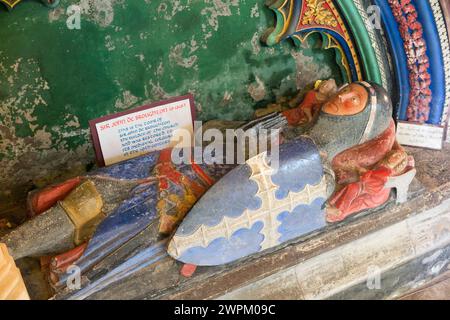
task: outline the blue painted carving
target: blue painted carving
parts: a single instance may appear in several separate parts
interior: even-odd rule
[[[159,223],[159,215],[157,209],[158,202],[162,199],[166,199],[170,195],[176,195],[183,199],[186,191],[184,185],[168,181],[168,189],[160,190],[158,180],[147,182],[143,182],[147,179],[160,177],[155,167],[160,159],[161,152],[156,152],[97,170],[90,175],[108,177],[121,180],[144,180],[130,192],[129,198],[122,203],[107,217],[100,224],[82,256],[76,263],[83,273],[99,263],[116,251],[124,244],[133,239],[153,223]],[[200,164],[199,166],[213,181],[221,178],[236,165],[215,165]],[[209,185],[200,177],[190,164],[174,165],[174,169],[190,180],[208,189]],[[102,282],[125,274],[119,270],[117,274],[111,274],[96,280]],[[160,236],[157,232],[153,232],[148,240],[149,247],[158,240]],[[179,213],[175,202],[174,207],[164,212],[169,215]],[[61,274],[58,285],[64,286],[68,274]],[[145,257],[144,253],[140,253],[136,259],[152,259],[152,255]],[[150,255],[151,250],[144,249]]]
[[[98,227],[86,250],[83,255],[75,264],[83,271],[86,270],[100,261],[122,245],[131,239],[147,227],[150,223],[158,218],[156,209],[157,195],[157,185],[153,183],[140,185],[133,190],[129,199],[126,200],[106,218]]]
[[[284,17],[279,19],[284,21],[286,18],[290,23],[287,25],[282,24],[282,28],[286,27],[282,34],[273,34],[268,37],[271,39],[266,39],[266,44],[273,45],[276,43],[290,38],[299,45],[297,36],[301,38],[305,38],[310,34],[317,31],[323,35],[330,35],[338,44],[341,49],[345,59],[348,63],[350,74],[347,74],[347,71],[338,58],[338,63],[341,69],[344,82],[352,82],[361,80],[358,73],[354,56],[352,54],[349,42],[340,34],[327,26],[311,27],[298,31],[297,29],[300,23],[303,1],[299,0],[297,1],[272,1],[268,2],[268,6],[275,10],[279,13],[283,12]],[[329,41],[331,40],[325,36],[323,37],[324,47],[333,46]],[[279,35],[279,39],[274,40],[274,36],[277,39]]]
[[[440,39],[433,11],[428,0],[412,0],[411,4],[416,8],[418,19],[423,28],[423,39],[426,44],[427,48],[426,54],[429,60],[430,64],[428,71],[431,77],[431,82],[430,89],[432,93],[432,99],[430,107],[430,114],[427,123],[434,125],[441,125],[443,120],[442,117],[444,112],[446,95],[445,84],[445,67]],[[397,116],[399,120],[408,121],[407,110],[410,104],[410,93],[412,89],[410,83],[410,78],[414,79],[416,76],[411,74],[408,68],[408,58],[405,50],[414,50],[414,48],[405,49],[405,43],[399,30],[399,25],[396,21],[389,4],[388,0],[373,0],[375,4],[380,7],[384,26],[390,46],[392,55],[394,59],[395,74],[400,92],[400,99]]]
[[[78,291],[68,293],[68,295],[60,298],[71,300],[83,300],[95,293],[100,291],[109,285],[134,274],[139,271],[152,265],[168,257],[166,251],[167,239],[156,243],[150,241],[147,247],[140,249],[138,253],[137,253],[129,259],[120,264],[116,267],[113,267],[108,273],[89,283]]]
[[[319,183],[323,175],[323,170],[318,150],[312,139],[305,137],[300,137],[292,142],[281,145],[280,150],[279,169],[271,178],[273,183],[280,187],[276,192],[276,197],[281,200],[288,196],[288,192],[298,192],[304,189],[305,185],[315,185]]]
[[[213,181],[218,181],[224,177],[231,170],[237,166],[236,164],[208,164],[202,163],[198,165]]]
[[[211,266],[225,264],[243,257],[259,252],[261,249],[261,244],[265,237],[260,232],[265,225],[261,222],[257,222],[249,229],[241,229],[235,232],[229,239],[223,238],[214,239],[207,247],[193,247],[185,251],[179,259],[181,261],[189,262],[190,261],[203,266]]]
[[[398,23],[396,21],[388,3],[387,0],[374,0],[376,4],[380,7],[382,20],[384,24],[387,36],[391,50],[391,54],[394,60],[395,74],[396,79],[399,90],[399,102],[396,107],[398,120],[406,120],[406,113],[409,103],[410,86],[409,81],[409,74],[406,62],[407,58],[404,48],[404,43],[400,35]]]
[[[325,189],[321,189],[309,205],[299,206],[294,209],[292,213],[287,213],[283,207],[271,206],[269,198],[265,198],[264,210],[257,210],[263,205],[261,195],[270,192],[281,201],[290,193],[308,192],[306,186],[317,186],[323,179],[323,169],[318,149],[312,140],[307,137],[300,137],[280,145],[279,156],[279,166],[278,171],[262,173],[269,175],[264,178],[269,179],[280,188],[268,189],[270,184],[261,183],[261,191],[257,183],[253,181],[251,167],[246,164],[234,169],[209,190],[193,207],[175,234],[169,248],[169,254],[181,262],[199,265],[218,265],[231,262],[262,250],[261,244],[264,239],[264,235],[268,236],[269,245],[263,248],[268,248],[283,242],[321,228],[325,225],[325,214],[322,208],[327,196]],[[269,212],[281,221],[281,229],[278,230],[278,224],[264,224],[265,219],[269,219]],[[261,159],[254,158],[249,161],[261,161],[260,168],[265,168]],[[268,156],[269,163],[276,159]],[[225,216],[233,219],[224,220]],[[214,230],[212,234],[208,235],[210,230]],[[257,224],[259,230],[254,230]]]
[[[133,159],[109,166],[100,168],[90,173],[89,175],[96,175],[105,176],[117,179],[124,179],[128,180],[143,179],[148,178],[151,171],[156,164],[159,158],[159,152],[154,152],[149,154]]]
[[[238,217],[247,209],[255,210],[259,208],[261,204],[261,199],[255,196],[258,190],[258,186],[256,182],[249,179],[251,174],[251,170],[249,166],[245,164],[233,170],[225,176],[212,187],[213,191],[205,194],[202,198],[194,207],[196,212],[201,212],[201,214],[192,214],[192,210],[188,215],[178,229],[177,233],[181,235],[189,235],[196,231],[202,224],[206,226],[215,226],[222,220],[224,216],[233,217]]]
[[[441,124],[445,100],[445,79],[444,64],[441,45],[439,35],[431,6],[430,5],[429,1],[419,0],[413,0],[418,12],[418,18],[423,26],[424,37],[427,45],[427,52],[430,62],[429,72],[431,76],[431,84],[430,88],[432,92],[432,100],[429,119],[427,123],[432,124],[439,125]]]
[[[349,66],[351,75],[351,79],[348,79],[348,77],[344,72],[343,75],[344,82],[354,82],[360,80],[358,76],[355,60],[352,55],[350,47],[346,39],[336,32],[322,28],[311,28],[306,31],[302,31],[295,34],[304,35],[308,33],[316,31],[319,32],[325,32],[333,37],[337,41],[339,45],[342,49]]]
[[[322,208],[326,200],[325,198],[316,198],[311,205],[300,205],[295,208],[292,213],[286,211],[281,213],[278,217],[278,220],[282,223],[278,229],[281,235],[280,240],[279,238],[280,243],[294,239],[320,229],[326,226],[325,212]]]

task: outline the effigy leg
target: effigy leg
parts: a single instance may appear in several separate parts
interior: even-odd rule
[[[390,193],[390,189],[385,188],[386,183],[390,175],[390,171],[385,169],[367,171],[359,181],[347,185],[333,196],[329,202],[330,206],[327,210],[327,221],[331,223],[340,222],[349,216],[361,211],[378,207],[382,205],[388,201]]]
[[[74,190],[81,182],[81,178],[77,177],[66,181],[62,183],[55,185],[50,186],[36,192],[31,192],[28,197],[28,203],[29,215],[33,217],[41,214],[53,207],[57,202],[62,200]]]
[[[327,211],[327,222],[338,222],[353,214],[369,209],[379,207],[388,201],[391,189],[395,188],[397,192],[397,202],[406,202],[408,189],[415,175],[414,164],[414,159],[408,155],[402,146],[396,141],[395,132],[395,125],[393,120],[388,129],[378,137],[362,145],[350,149],[336,156],[332,164],[337,177],[338,191],[331,197]]]

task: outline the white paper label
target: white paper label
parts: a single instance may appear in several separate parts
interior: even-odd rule
[[[186,99],[132,113],[102,122],[96,123],[96,127],[103,157],[106,166],[139,156],[146,153],[174,146],[179,142],[171,140],[176,129],[186,129],[193,137],[193,121],[190,100]]]
[[[397,138],[398,142],[402,145],[420,147],[438,150],[441,150],[443,145],[444,131],[443,127],[436,126],[415,124],[403,122],[399,122],[397,129]]]

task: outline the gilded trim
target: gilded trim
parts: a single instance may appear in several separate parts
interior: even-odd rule
[[[0,0],[0,2],[4,3],[9,9],[11,9],[15,7],[18,3],[22,1],[23,0]]]

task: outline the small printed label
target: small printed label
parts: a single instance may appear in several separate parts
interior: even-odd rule
[[[430,149],[441,150],[443,146],[443,142],[444,136],[445,131],[443,127],[437,126],[418,124],[403,122],[399,122],[397,129],[397,138],[398,142],[402,145],[418,147],[426,148]]]
[[[187,130],[192,136],[193,130],[193,97],[187,96],[138,108],[127,112],[105,117],[91,121],[91,129],[94,140],[94,145],[99,164],[108,166],[122,161],[137,157],[146,153],[171,147],[179,142],[171,140],[175,131],[181,129]]]

